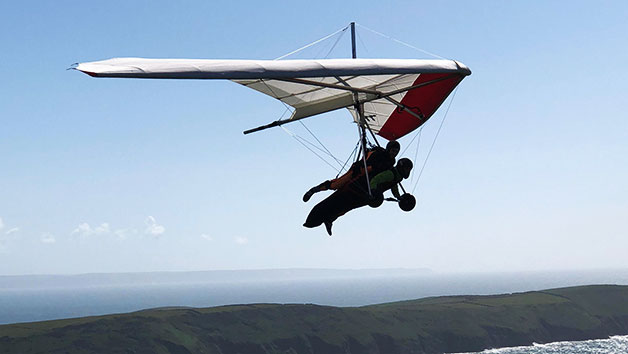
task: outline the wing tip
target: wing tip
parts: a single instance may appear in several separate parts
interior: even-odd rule
[[[472,73],[470,69],[470,68],[463,64],[455,60],[453,60],[458,70],[458,72],[466,76],[472,75],[470,74]]]
[[[100,76],[96,73],[91,71],[88,71],[82,68],[80,63],[73,63],[67,70],[74,70],[82,72],[92,77],[98,77]]]

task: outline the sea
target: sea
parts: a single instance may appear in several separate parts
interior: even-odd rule
[[[328,269],[270,269],[266,270],[226,270],[191,272],[118,273],[110,274],[0,276],[0,324],[7,324],[131,312],[150,308],[187,306],[192,307],[208,307],[237,304],[262,303],[311,303],[321,305],[352,307],[436,296],[455,295],[485,295],[511,293],[592,284],[613,284],[628,285],[628,269],[579,270],[546,272],[439,273],[426,269],[364,269],[350,270]],[[482,353],[628,353],[628,335],[593,341],[538,344],[528,347],[493,349]]]
[[[624,354],[628,353],[628,336],[613,336],[607,339],[580,341],[571,341],[557,342],[545,344],[534,344],[530,346],[525,346],[485,350],[481,352],[474,353],[493,354],[603,354]],[[470,353],[457,353],[460,354],[472,354]]]

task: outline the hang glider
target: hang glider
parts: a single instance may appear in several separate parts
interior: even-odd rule
[[[155,79],[221,79],[230,80],[258,91],[277,99],[294,108],[290,118],[273,122],[244,132],[245,134],[288,123],[327,112],[343,108],[348,108],[356,122],[388,140],[397,139],[415,130],[429,119],[454,89],[472,71],[463,64],[452,60],[387,59],[334,59],[312,60],[230,60],[174,59],[115,58],[107,60],[77,64],[75,69],[94,77],[138,78]]]

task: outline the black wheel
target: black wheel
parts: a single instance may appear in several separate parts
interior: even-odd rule
[[[398,202],[400,209],[407,212],[412,211],[416,204],[416,200],[414,196],[408,193],[404,193],[399,199],[399,202]]]

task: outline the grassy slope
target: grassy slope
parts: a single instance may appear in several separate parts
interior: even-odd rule
[[[628,286],[588,286],[504,295],[439,297],[354,308],[343,308],[309,305],[283,305],[267,304],[243,305],[198,309],[155,309],[126,314],[0,326],[0,352],[19,353],[89,352],[128,353],[275,353],[404,353],[474,351],[485,348],[529,344],[537,342],[599,338],[614,334],[628,334]]]

